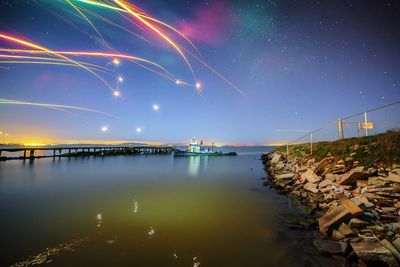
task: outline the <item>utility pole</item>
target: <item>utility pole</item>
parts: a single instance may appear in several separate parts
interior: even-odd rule
[[[368,136],[368,126],[367,122],[368,124],[367,112],[364,112],[364,121],[365,121],[364,125],[365,131],[365,135]]]
[[[340,117],[338,120],[338,125],[339,139],[344,139],[344,132],[343,125],[343,121]]]

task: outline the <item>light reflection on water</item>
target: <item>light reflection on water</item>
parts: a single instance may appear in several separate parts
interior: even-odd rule
[[[125,156],[98,158],[43,159],[32,162],[12,161],[0,163],[0,174],[1,250],[0,266],[7,265],[27,259],[29,255],[37,255],[45,250],[70,240],[88,236],[95,237],[73,252],[67,252],[53,257],[50,264],[68,266],[107,266],[111,265],[150,266],[279,266],[291,266],[284,260],[296,241],[290,237],[291,233],[278,218],[279,213],[288,211],[287,200],[262,186],[261,177],[265,176],[258,154],[253,152],[235,157],[204,157],[174,158],[170,155],[156,156]]]

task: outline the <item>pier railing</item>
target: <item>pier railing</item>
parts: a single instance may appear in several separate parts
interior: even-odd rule
[[[288,131],[284,133],[282,137],[299,135],[299,132],[302,132],[302,135],[295,137],[285,144],[287,153],[289,153],[289,146],[294,144],[305,143],[310,143],[310,153],[313,154],[313,145],[315,142],[326,141],[333,141],[346,138],[367,136],[382,133],[393,130],[400,130],[400,100],[351,115],[341,117],[326,124],[317,129],[309,130],[300,129],[292,132]]]
[[[153,154],[170,154],[175,148],[171,146],[94,146],[85,146],[58,146],[36,147],[9,147],[0,148],[0,160],[22,159],[26,160],[27,159],[31,160],[39,158],[83,157],[94,156],[128,155]]]

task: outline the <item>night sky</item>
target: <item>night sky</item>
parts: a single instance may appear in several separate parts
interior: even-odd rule
[[[276,129],[314,129],[339,118],[400,99],[400,1],[331,1],[228,1],[128,0],[147,14],[176,28],[192,40],[206,62],[244,92],[245,96],[186,53],[196,75],[196,81],[184,60],[170,44],[139,23],[135,25],[122,14],[111,10],[73,1],[98,29],[105,42],[93,28],[67,1],[47,0],[28,1],[2,0],[0,4],[0,32],[30,41],[53,50],[118,52],[148,59],[165,67],[177,78],[190,84],[201,83],[201,90],[175,83],[122,58],[119,66],[109,62],[113,58],[71,57],[75,60],[106,67],[115,74],[97,72],[122,95],[114,97],[109,88],[91,73],[79,67],[54,65],[4,63],[10,59],[0,58],[0,99],[78,106],[114,114],[118,119],[96,113],[71,110],[74,114],[48,108],[18,105],[0,104],[0,131],[9,135],[0,135],[0,142],[69,142],[95,140],[115,140],[183,142],[194,136],[205,140],[228,144],[265,144],[293,138],[300,133],[281,133]],[[161,28],[182,47],[194,53],[193,48],[177,34],[170,30]],[[28,48],[0,39],[0,48]],[[112,25],[100,19],[99,15],[116,24]],[[123,76],[123,82],[117,82],[117,76]],[[100,131],[107,124],[108,132]],[[115,5],[112,0],[101,2]],[[159,105],[159,110],[153,109],[153,105]]]

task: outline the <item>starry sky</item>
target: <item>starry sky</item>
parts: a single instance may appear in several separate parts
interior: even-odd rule
[[[0,142],[73,142],[93,140],[122,140],[162,142],[184,142],[193,137],[225,144],[267,144],[295,138],[299,133],[282,132],[277,129],[315,129],[338,118],[392,102],[400,99],[400,3],[396,1],[377,0],[341,1],[288,1],[263,1],[221,0],[217,1],[149,0],[128,1],[153,17],[178,29],[196,45],[204,61],[240,89],[243,95],[189,54],[188,58],[196,75],[195,80],[186,63],[173,47],[139,23],[134,23],[115,11],[74,2],[96,27],[102,38],[78,12],[64,0],[0,0],[0,32],[25,39],[54,50],[119,52],[144,58],[158,63],[170,71],[177,78],[190,84],[201,83],[201,91],[191,86],[178,85],[125,59],[117,65],[110,63],[110,58],[73,58],[108,68],[112,73],[100,73],[102,77],[121,93],[116,98],[99,79],[84,69],[68,66],[33,64],[12,64],[0,62],[0,99],[78,106],[107,112],[119,118],[110,117],[98,113],[77,111],[73,114],[54,109],[32,106],[0,104],[0,131],[9,135],[0,135]],[[193,52],[193,48],[177,34],[163,28],[179,45]],[[0,48],[20,48],[22,47],[0,39]],[[116,80],[119,76],[123,77],[123,83]],[[99,18],[107,18],[113,25]],[[105,125],[108,131],[101,131]]]

